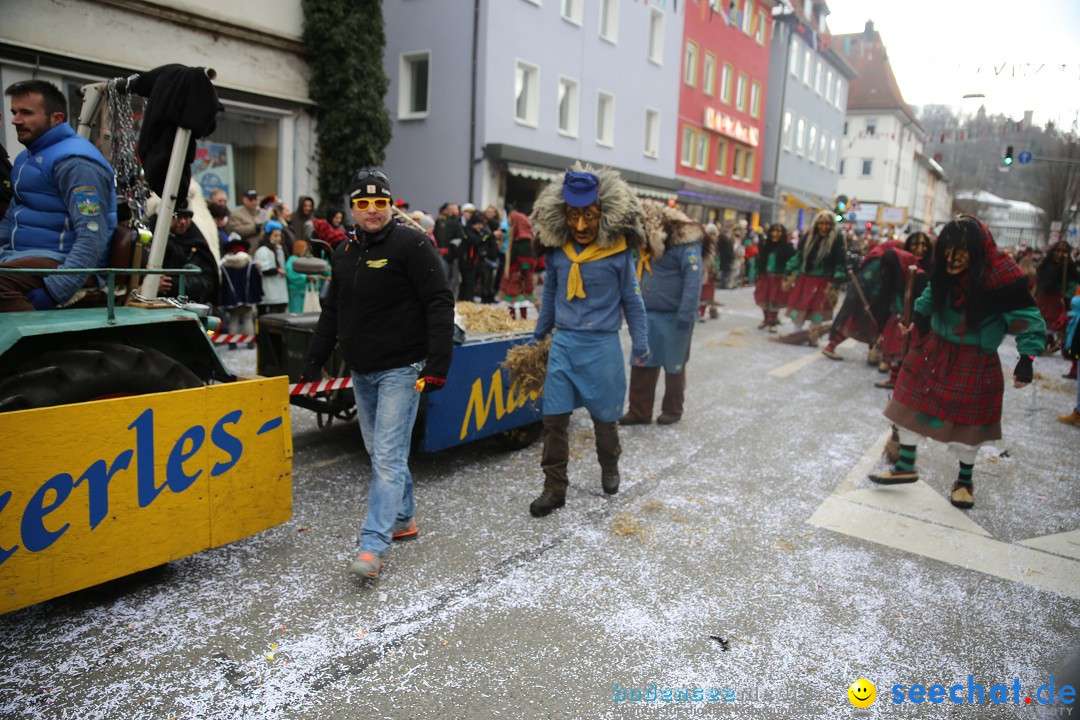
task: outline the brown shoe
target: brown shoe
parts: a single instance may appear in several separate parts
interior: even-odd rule
[[[867,477],[873,482],[887,485],[913,483],[919,480],[917,472],[913,471],[900,471],[895,469],[871,474]]]
[[[973,484],[960,484],[957,480],[952,487],[950,495],[950,503],[954,506],[961,509],[968,509],[972,508],[974,503],[973,490]]]
[[[881,361],[878,366],[878,372],[883,373],[889,373],[891,370],[891,363],[885,361]]]
[[[547,490],[541,492],[540,496],[531,503],[529,508],[530,514],[534,517],[542,517],[548,515],[553,511],[564,506],[565,502],[565,496],[559,495]]]
[[[604,494],[612,495],[617,494],[621,479],[618,467],[614,468],[602,468],[601,483]]]
[[[833,360],[842,361],[844,360],[843,356],[831,349],[827,347],[822,349],[822,354],[829,358]]]
[[[1064,423],[1080,427],[1080,410],[1074,409],[1070,414],[1066,415],[1058,416],[1057,420]]]
[[[652,420],[649,418],[642,418],[628,412],[618,420],[618,424],[624,426],[644,424],[651,424]]]
[[[657,419],[657,424],[662,425],[669,425],[677,423],[682,418],[679,416],[667,414],[661,414]]]
[[[879,388],[886,389],[895,389],[895,384],[890,380],[882,380],[874,383],[874,386]]]

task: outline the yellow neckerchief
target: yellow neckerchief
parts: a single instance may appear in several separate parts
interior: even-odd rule
[[[643,246],[639,251],[639,256],[637,266],[637,278],[640,284],[643,274],[643,270],[647,270],[651,276],[653,273],[650,260],[652,256],[648,246]]]
[[[580,264],[599,260],[627,250],[625,238],[621,238],[608,248],[600,248],[595,241],[587,246],[579,254],[575,249],[572,241],[567,242],[562,246],[563,251],[572,263],[567,282],[567,300],[586,297],[580,271]]]

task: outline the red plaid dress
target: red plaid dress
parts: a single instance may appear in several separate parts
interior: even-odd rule
[[[788,295],[787,302],[787,308],[792,311],[797,323],[815,314],[820,314],[823,320],[830,320],[833,315],[833,305],[829,300],[825,291],[832,282],[832,278],[828,276],[812,276],[801,273],[796,279],[794,286]]]
[[[778,310],[786,305],[788,300],[788,292],[783,291],[782,286],[784,276],[780,274],[762,274],[755,281],[754,300],[761,308],[769,310]]]
[[[998,353],[987,353],[977,346],[950,343],[931,331],[924,343],[909,352],[903,363],[893,395],[893,400],[926,415],[956,424],[969,425],[988,425],[1000,422],[1004,381]]]

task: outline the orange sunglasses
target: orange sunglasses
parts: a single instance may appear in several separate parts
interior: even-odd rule
[[[352,200],[353,207],[360,211],[365,211],[372,207],[380,211],[387,209],[391,203],[391,199],[380,197],[378,198],[357,198]]]

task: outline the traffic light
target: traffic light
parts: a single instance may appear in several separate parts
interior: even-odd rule
[[[846,211],[848,200],[847,195],[840,195],[836,198],[834,212],[834,219],[837,224],[843,221],[843,217]]]
[[[1002,160],[1002,166],[1007,168],[1013,164],[1014,160],[1014,146],[1009,145],[1005,150]]]
[[[871,221],[867,221],[865,225],[867,233],[871,232],[873,224],[873,222]]]

